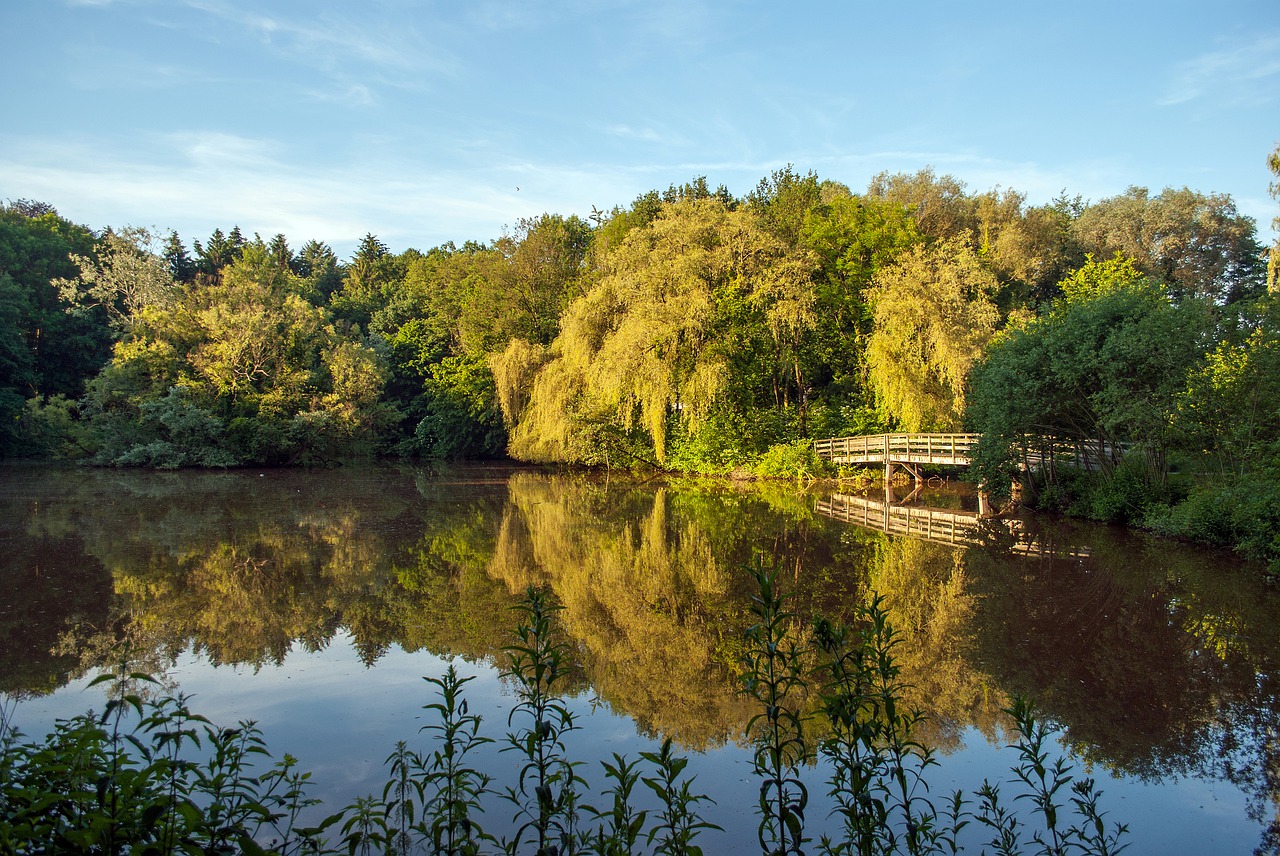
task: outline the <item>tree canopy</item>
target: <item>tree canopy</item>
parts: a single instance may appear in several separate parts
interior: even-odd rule
[[[789,165],[773,171],[741,198],[699,176],[583,217],[553,213],[521,218],[496,239],[400,250],[366,232],[348,260],[306,236],[249,236],[234,224],[197,240],[125,226],[96,231],[66,222],[47,204],[21,201],[0,208],[0,455],[82,455],[103,463],[175,466],[326,461],[361,455],[485,457],[715,472],[750,466],[772,447],[798,448],[811,438],[873,431],[982,429],[999,444],[1027,431],[1141,443],[1162,461],[1171,453],[1222,455],[1227,447],[1270,448],[1276,429],[1267,377],[1275,345],[1264,255],[1253,224],[1227,196],[1181,188],[1135,189],[1092,203],[1066,194],[1039,206],[1011,187],[977,191],[931,169],[875,176],[863,192]],[[1229,432],[1242,408],[1256,415]]]

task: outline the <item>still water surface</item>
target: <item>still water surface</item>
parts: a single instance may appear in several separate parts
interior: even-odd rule
[[[103,705],[101,690],[86,688],[108,644],[127,635],[171,686],[195,696],[194,708],[220,725],[256,719],[276,756],[291,752],[314,774],[314,794],[333,807],[382,788],[384,760],[397,740],[416,741],[430,693],[423,675],[439,675],[450,661],[475,678],[466,691],[489,736],[501,739],[513,700],[497,669],[512,620],[507,608],[529,584],[549,586],[563,605],[563,625],[583,663],[573,702],[581,728],[568,738],[591,783],[604,787],[595,759],[650,750],[669,735],[691,756],[697,788],[717,800],[706,816],[726,830],[701,839],[708,853],[755,848],[755,786],[741,729],[752,713],[734,678],[753,585],[743,567],[756,557],[785,570],[798,613],[840,615],[873,590],[882,594],[905,641],[899,652],[910,700],[929,717],[921,737],[942,754],[931,780],[935,797],[1011,777],[1004,708],[1013,693],[1027,693],[1062,734],[1061,748],[1080,774],[1098,779],[1110,818],[1130,824],[1130,854],[1278,852],[1276,823],[1280,780],[1280,599],[1257,570],[1216,554],[1103,528],[1031,519],[975,528],[963,512],[971,499],[950,490],[910,499],[909,513],[870,498],[799,492],[789,487],[681,481],[657,483],[495,468],[368,467],[333,470],[169,474],[4,467],[0,477],[0,691],[20,699],[15,719],[27,733],[43,734],[52,720]],[[499,781],[510,780],[512,761],[492,747],[484,762]],[[501,833],[511,810],[490,803],[486,827]],[[815,795],[824,791],[821,767],[807,772]],[[809,815],[816,838],[826,808],[814,805]]]

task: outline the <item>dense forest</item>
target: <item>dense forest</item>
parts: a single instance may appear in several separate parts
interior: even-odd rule
[[[719,474],[782,475],[814,471],[810,438],[893,430],[982,432],[976,477],[1006,490],[1031,445],[1090,441],[1116,451],[1091,472],[1044,467],[1023,501],[1099,519],[1144,525],[1280,562],[1280,247],[1266,247],[1229,196],[1168,187],[1155,195],[1141,187],[1093,203],[1066,194],[1037,207],[1013,189],[976,192],[933,170],[876,176],[863,193],[787,166],[740,198],[699,178],[583,218],[550,214],[521,220],[495,240],[394,252],[370,233],[346,262],[314,239],[295,250],[285,235],[247,237],[236,227],[191,241],[134,227],[94,230],[66,221],[50,204],[21,200],[0,206],[0,457],[73,459],[101,465],[171,468],[325,463],[370,456],[485,458]],[[1268,159],[1280,201],[1279,148]]]

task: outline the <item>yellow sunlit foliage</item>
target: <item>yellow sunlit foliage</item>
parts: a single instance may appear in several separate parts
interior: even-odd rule
[[[666,205],[650,226],[632,230],[621,243],[603,255],[601,280],[567,309],[547,360],[530,383],[527,375],[541,355],[516,343],[494,362],[507,418],[514,420],[510,450],[521,459],[544,461],[581,461],[599,453],[601,432],[643,429],[657,464],[665,459],[668,422],[677,415],[690,426],[698,426],[729,383],[731,351],[720,337],[753,317],[772,339],[777,353],[792,352],[799,336],[814,324],[810,258],[768,234],[747,210],[729,210],[721,200],[688,198]]]
[[[871,382],[881,409],[907,431],[951,431],[960,429],[964,413],[965,385],[970,370],[995,332],[1000,316],[994,300],[998,286],[994,275],[986,269],[965,240],[941,241],[928,247],[918,245],[907,251],[898,262],[878,273],[871,295],[876,327],[869,341],[866,356]]]

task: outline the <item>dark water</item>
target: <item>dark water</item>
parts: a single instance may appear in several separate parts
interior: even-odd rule
[[[1062,734],[1062,753],[1101,785],[1110,818],[1130,824],[1130,854],[1278,852],[1275,824],[1280,786],[1280,599],[1258,571],[1217,554],[1102,528],[1033,520],[977,525],[969,498],[949,491],[911,498],[910,511],[884,505],[884,497],[835,497],[786,487],[676,481],[659,484],[493,468],[394,468],[171,474],[0,467],[0,691],[20,700],[14,718],[28,734],[103,702],[101,690],[85,688],[114,642],[128,638],[153,671],[195,698],[194,708],[218,723],[257,719],[276,755],[290,752],[315,774],[315,794],[333,806],[382,788],[384,760],[397,740],[416,741],[430,695],[422,675],[438,675],[450,660],[476,679],[467,690],[491,737],[501,737],[513,699],[494,668],[513,622],[508,607],[529,584],[549,586],[563,605],[562,622],[583,664],[574,702],[582,728],[569,738],[591,784],[604,784],[593,759],[648,750],[666,735],[692,754],[697,786],[717,799],[709,818],[726,829],[702,839],[709,853],[755,847],[753,779],[741,729],[752,713],[735,680],[753,585],[744,567],[757,558],[784,570],[796,612],[837,616],[879,591],[906,640],[899,653],[911,701],[928,716],[921,738],[944,754],[931,779],[936,796],[1011,775],[1004,708],[1014,693],[1028,694]],[[510,776],[509,755],[485,759],[496,777]],[[495,803],[488,824],[500,832],[511,811]],[[822,792],[824,770],[809,770],[814,792]],[[815,834],[824,826],[820,807],[809,814]]]

